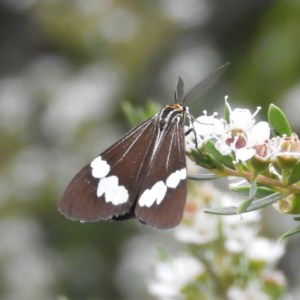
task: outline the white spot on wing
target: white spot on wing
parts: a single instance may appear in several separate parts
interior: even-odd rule
[[[102,178],[106,176],[109,172],[110,171],[110,167],[108,163],[104,160],[102,160],[101,156],[99,156],[93,160],[90,165],[92,169],[92,176],[95,178]]]
[[[166,195],[168,187],[169,188],[175,189],[179,184],[181,180],[185,180],[187,176],[186,168],[182,168],[182,169],[176,171],[169,175],[165,184],[163,181],[159,181],[154,184],[151,189],[146,189],[141,195],[138,201],[139,206],[144,207],[142,206],[151,207],[155,202],[158,206],[162,201]]]
[[[124,186],[120,186],[118,183],[119,180],[118,180],[117,176],[111,176],[100,179],[97,190],[97,196],[100,197],[103,195],[106,202],[110,202],[114,205],[118,205],[127,202],[129,196],[128,192]]]
[[[143,193],[139,199],[139,205],[142,206],[151,207],[155,202],[159,205],[164,198],[167,191],[167,188],[163,181],[157,181],[159,182],[155,183],[151,189],[146,189]]]
[[[174,172],[170,175],[168,177],[166,181],[166,183],[167,187],[172,188],[176,188],[181,180],[185,180],[186,178],[187,173],[186,172],[186,168],[182,168],[184,169],[178,170]]]

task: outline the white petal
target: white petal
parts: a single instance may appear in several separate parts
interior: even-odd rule
[[[225,124],[224,120],[215,118],[216,117],[210,116],[200,116],[193,124],[197,135],[205,136],[222,135],[225,131]]]
[[[230,121],[232,126],[235,127],[237,127],[247,130],[250,126],[251,128],[254,121],[251,114],[250,110],[247,109],[235,108],[230,115]]]
[[[275,242],[269,240],[265,238],[256,238],[245,250],[245,255],[250,259],[256,261],[262,261],[268,263],[274,263],[280,259],[284,253],[285,251],[285,247],[284,243],[279,241]]]
[[[238,160],[245,161],[249,159],[253,156],[255,155],[256,151],[254,149],[250,148],[240,148],[242,149],[237,149],[235,152],[237,161]]]
[[[261,121],[254,125],[249,135],[249,143],[261,143],[268,139],[270,135],[270,128],[268,123],[264,121]]]
[[[216,149],[223,155],[227,155],[231,153],[232,150],[225,142],[221,141],[217,141],[215,145]]]

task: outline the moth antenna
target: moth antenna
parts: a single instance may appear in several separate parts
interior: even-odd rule
[[[183,103],[184,95],[184,83],[183,79],[179,76],[178,77],[175,90],[175,102],[178,103]]]
[[[183,99],[182,103],[189,102],[191,102],[190,103],[194,101],[204,94],[217,80],[225,70],[229,67],[230,63],[231,62],[228,62],[218,68],[205,78],[201,81],[188,92]]]

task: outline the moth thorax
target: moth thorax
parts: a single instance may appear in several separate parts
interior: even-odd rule
[[[181,106],[177,104],[173,105],[167,106],[160,112],[159,125],[161,130],[165,128],[170,124],[175,123],[173,122],[178,122],[178,123],[182,122],[184,113],[184,108]]]

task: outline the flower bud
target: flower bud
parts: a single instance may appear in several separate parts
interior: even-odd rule
[[[251,165],[256,173],[262,173],[268,169],[270,162],[270,160],[256,155],[252,157],[250,161]]]
[[[297,157],[292,155],[286,154],[283,154],[276,156],[276,160],[278,164],[278,166],[282,169],[293,169],[298,161],[300,159]]]
[[[276,208],[279,212],[287,214],[299,214],[300,212],[300,195],[298,194],[292,194],[278,201],[276,205]]]

